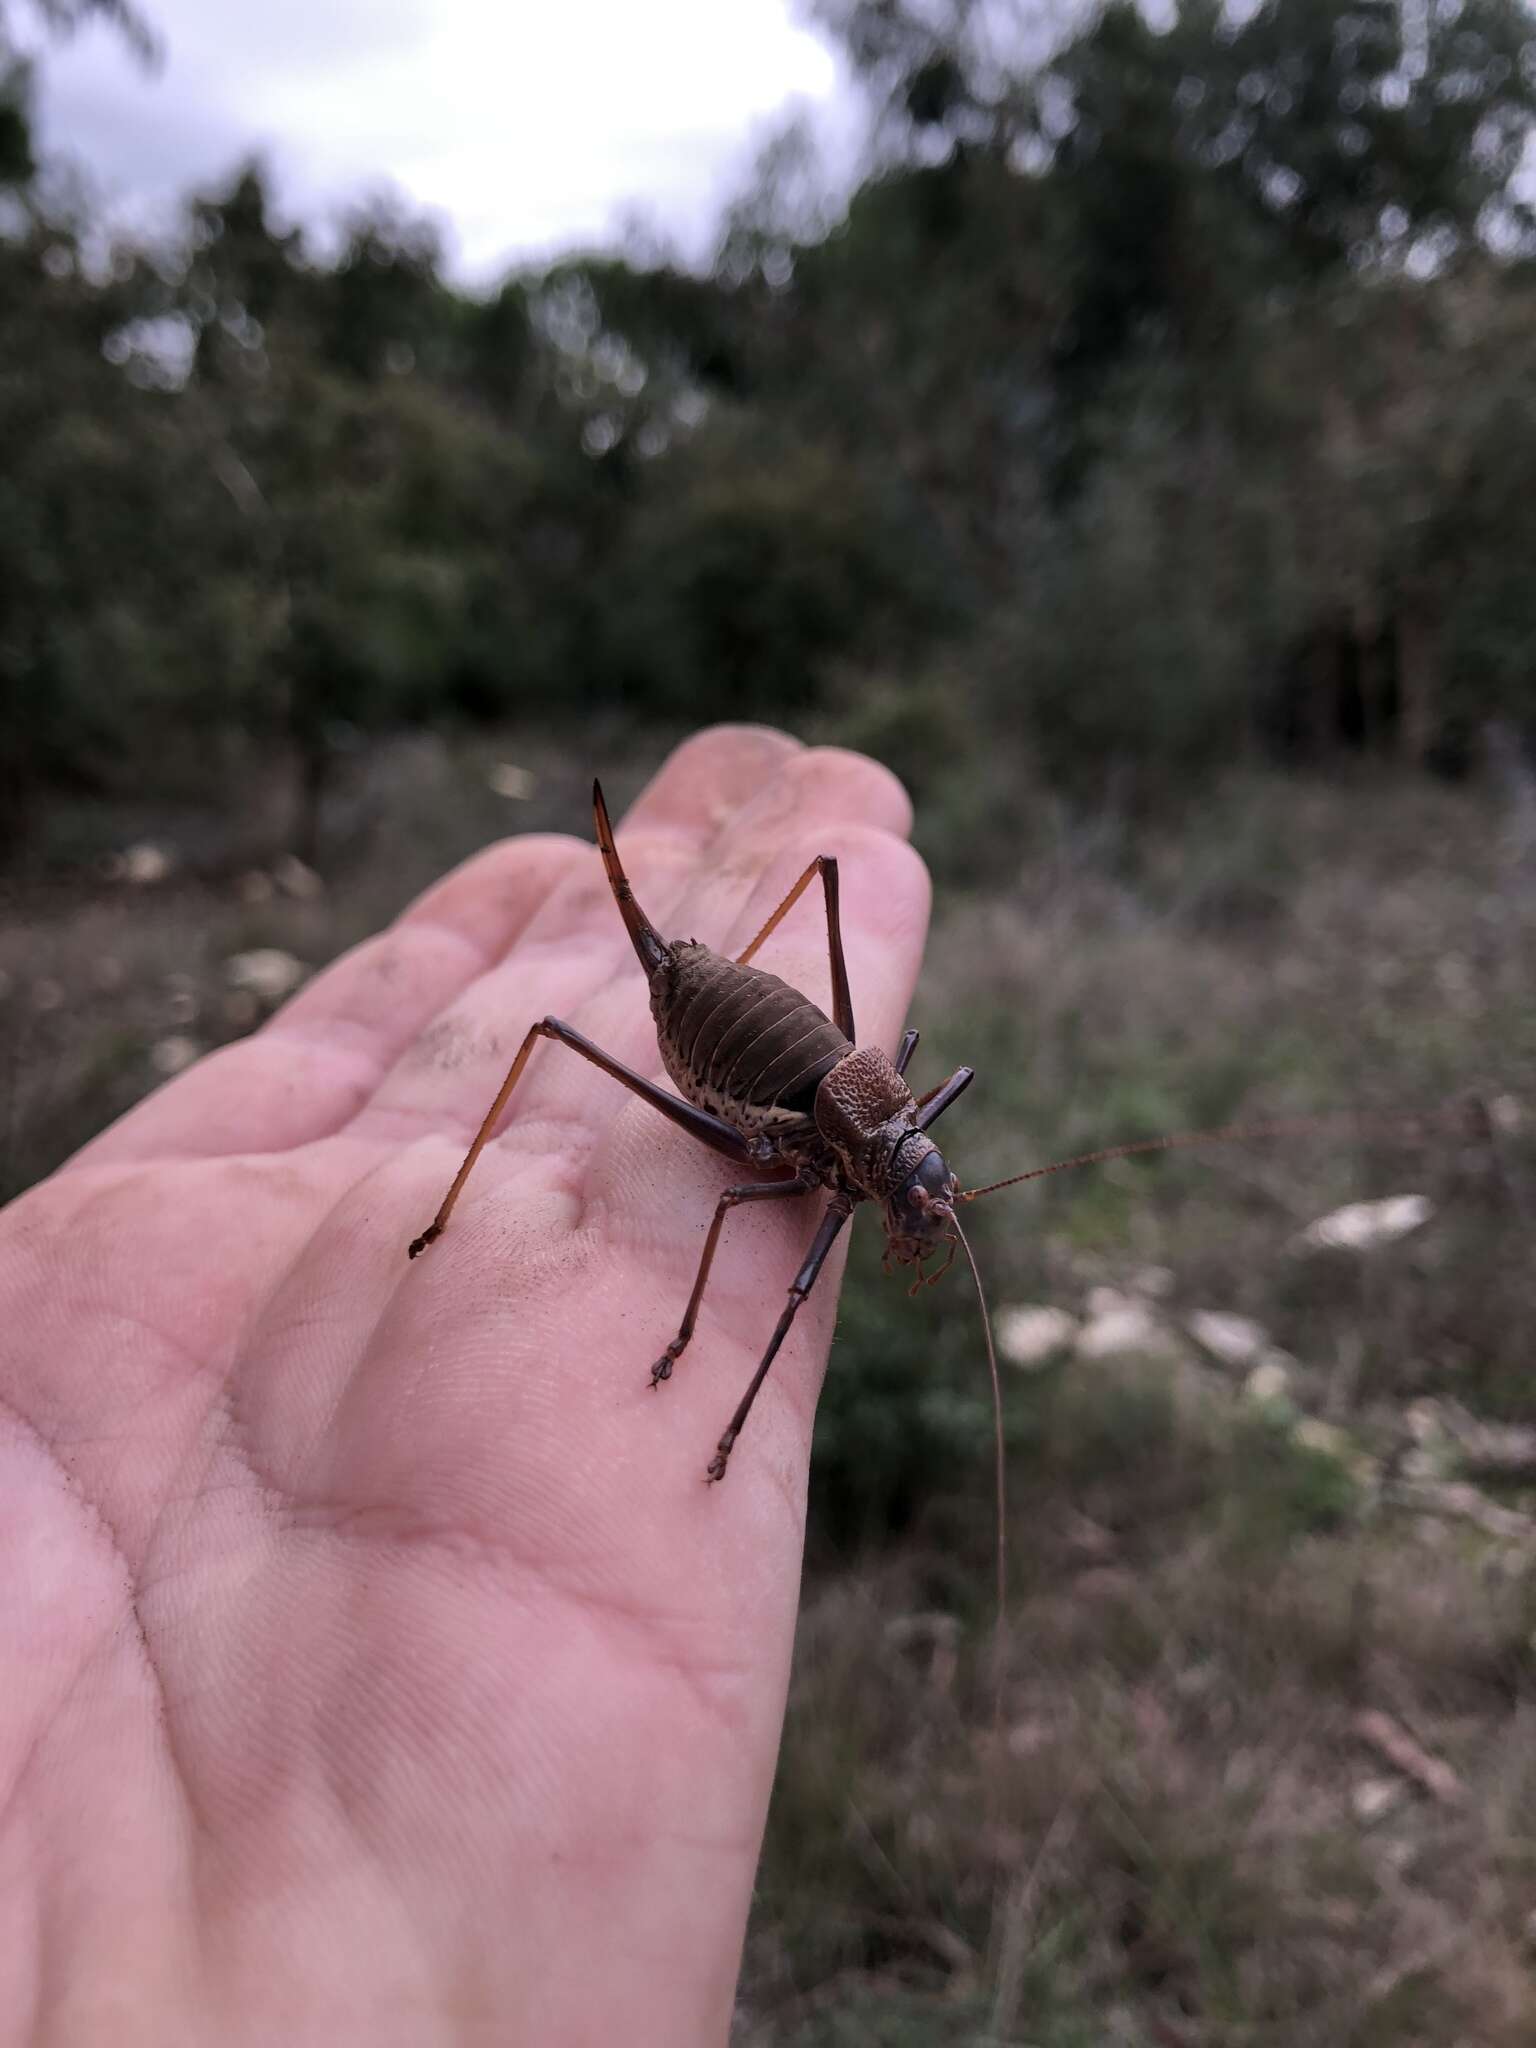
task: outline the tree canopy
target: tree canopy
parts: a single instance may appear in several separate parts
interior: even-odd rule
[[[231,745],[290,748],[315,802],[332,752],[347,735],[416,721],[579,717],[598,704],[693,717],[735,713],[852,720],[958,688],[978,737],[1066,786],[1125,771],[1177,780],[1245,749],[1372,747],[1427,765],[1464,759],[1483,720],[1533,721],[1536,215],[1521,170],[1536,117],[1536,22],[1510,0],[1273,0],[1236,14],[1201,0],[1149,16],[1113,0],[1047,41],[1025,12],[980,0],[814,0],[813,15],[841,43],[873,109],[867,172],[843,204],[797,134],[783,136],[722,227],[717,262],[699,273],[660,256],[573,255],[474,295],[451,284],[436,234],[392,201],[358,206],[328,261],[278,218],[259,162],[188,201],[174,241],[100,255],[101,229],[39,172],[28,117],[29,74],[0,5],[0,726],[12,836],[55,789],[201,775]],[[34,14],[62,30],[99,13],[148,46],[141,19],[118,0],[39,0]]]

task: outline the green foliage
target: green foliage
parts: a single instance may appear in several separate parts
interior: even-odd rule
[[[955,1274],[944,1287],[908,1298],[909,1278],[881,1272],[881,1233],[865,1218],[851,1252],[829,1374],[817,1415],[812,1512],[819,1533],[845,1545],[905,1526],[937,1495],[955,1487],[973,1488],[988,1470],[993,1424],[981,1327],[975,1303]]]
[[[9,188],[24,187],[30,183],[36,171],[28,109],[30,74],[24,63],[6,63],[4,48],[0,43],[0,195]]]
[[[872,651],[903,622],[912,638],[922,631],[923,615],[943,617],[945,602],[911,537],[864,483],[823,448],[732,432],[722,421],[711,434],[670,459],[659,488],[638,511],[609,591],[608,630],[599,642],[599,658],[632,702],[667,711],[685,711],[712,698],[738,712],[792,719],[819,698],[828,662],[847,651],[861,628]]]
[[[337,752],[360,734],[463,719],[584,719],[606,708],[669,718],[772,716],[887,751],[924,794],[933,844],[958,874],[995,872],[1030,789],[1145,816],[1235,756],[1371,751],[1465,768],[1490,717],[1529,730],[1536,387],[1528,344],[1533,245],[1515,169],[1536,109],[1536,30],[1511,0],[1439,8],[1272,0],[1240,16],[1191,0],[1158,25],[1123,0],[1093,10],[1054,42],[1015,35],[975,0],[829,0],[817,10],[881,108],[865,177],[839,217],[806,134],[785,133],[725,225],[713,275],[617,256],[570,257],[473,298],[447,282],[436,232],[389,201],[357,208],[328,264],[275,218],[259,163],[189,202],[175,242],[87,266],[94,223],[50,211],[34,174],[21,69],[0,90],[0,173],[16,199],[0,249],[0,705],[13,844],[68,790],[178,786],[188,761],[232,759],[250,742],[299,764],[299,837],[315,848]],[[45,9],[65,29],[89,8]]]

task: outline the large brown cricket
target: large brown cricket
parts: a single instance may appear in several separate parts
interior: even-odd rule
[[[888,1264],[915,1265],[921,1282],[925,1260],[947,1245],[940,1277],[964,1242],[954,1210],[959,1183],[926,1130],[971,1082],[973,1071],[964,1067],[919,1099],[902,1079],[919,1037],[908,1030],[893,1060],[876,1047],[858,1047],[840,929],[837,861],[823,854],[813,860],[742,954],[730,960],[695,939],[664,940],[638,905],[621,864],[600,785],[593,785],[597,840],[617,906],[648,979],[661,1056],[682,1100],[622,1065],[562,1020],[548,1016],[531,1026],[432,1224],[408,1246],[413,1259],[441,1234],[475,1161],[499,1120],[538,1038],[555,1039],[595,1064],[686,1131],[740,1166],[776,1174],[722,1192],[706,1237],[697,1275],[676,1335],[650,1370],[653,1388],[667,1379],[692,1336],[726,1213],[740,1204],[830,1190],[829,1203],[752,1380],[716,1447],[706,1477],[718,1482],[763,1381],[838,1234],[859,1202],[882,1204]],[[826,904],[834,1016],[751,960],[818,874]]]
[[[662,1061],[682,1095],[674,1095],[621,1064],[565,1022],[549,1015],[531,1026],[432,1223],[408,1247],[412,1260],[440,1236],[478,1156],[491,1136],[539,1038],[557,1040],[600,1068],[676,1124],[738,1165],[768,1176],[723,1191],[718,1200],[678,1332],[650,1369],[651,1387],[660,1387],[691,1340],[725,1217],[737,1205],[829,1190],[830,1199],[758,1366],[716,1447],[705,1477],[718,1482],[765,1378],[840,1231],[860,1202],[881,1203],[887,1263],[917,1268],[912,1291],[942,1276],[962,1248],[976,1280],[991,1375],[995,1428],[998,1612],[1005,1611],[1005,1459],[998,1367],[979,1273],[956,1212],[957,1204],[1070,1168],[1217,1140],[1277,1137],[1369,1122],[1351,1114],[1228,1126],[1118,1144],[1027,1170],[983,1187],[963,1190],[927,1130],[975,1078],[967,1066],[915,1099],[903,1077],[919,1035],[907,1030],[893,1059],[876,1047],[858,1047],[840,929],[837,861],[821,854],[811,862],[745,950],[732,961],[695,939],[664,940],[639,906],[621,864],[600,785],[593,783],[596,837],[613,895],[647,979]],[[801,992],[750,962],[818,875],[825,899],[832,991],[832,1018]],[[1433,1115],[1387,1120],[1393,1130],[1440,1121]],[[925,1261],[944,1251],[939,1269],[925,1275]]]

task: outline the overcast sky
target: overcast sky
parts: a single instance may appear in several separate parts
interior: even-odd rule
[[[159,70],[145,73],[113,32],[96,26],[45,56],[38,110],[41,146],[79,160],[122,219],[140,225],[163,219],[189,190],[218,180],[253,149],[268,155],[286,211],[309,222],[335,216],[347,200],[389,185],[440,218],[457,275],[484,280],[517,260],[611,236],[626,209],[638,208],[699,255],[711,224],[783,113],[799,105],[833,138],[851,135],[854,118],[845,80],[830,50],[796,20],[792,0],[431,0],[142,0],[165,52]]]

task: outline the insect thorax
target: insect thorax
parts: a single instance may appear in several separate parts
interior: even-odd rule
[[[815,1117],[818,1130],[842,1161],[848,1176],[867,1196],[885,1202],[907,1178],[925,1154],[937,1148],[913,1126],[914,1098],[887,1055],[873,1046],[850,1051],[825,1077],[816,1095]]]

